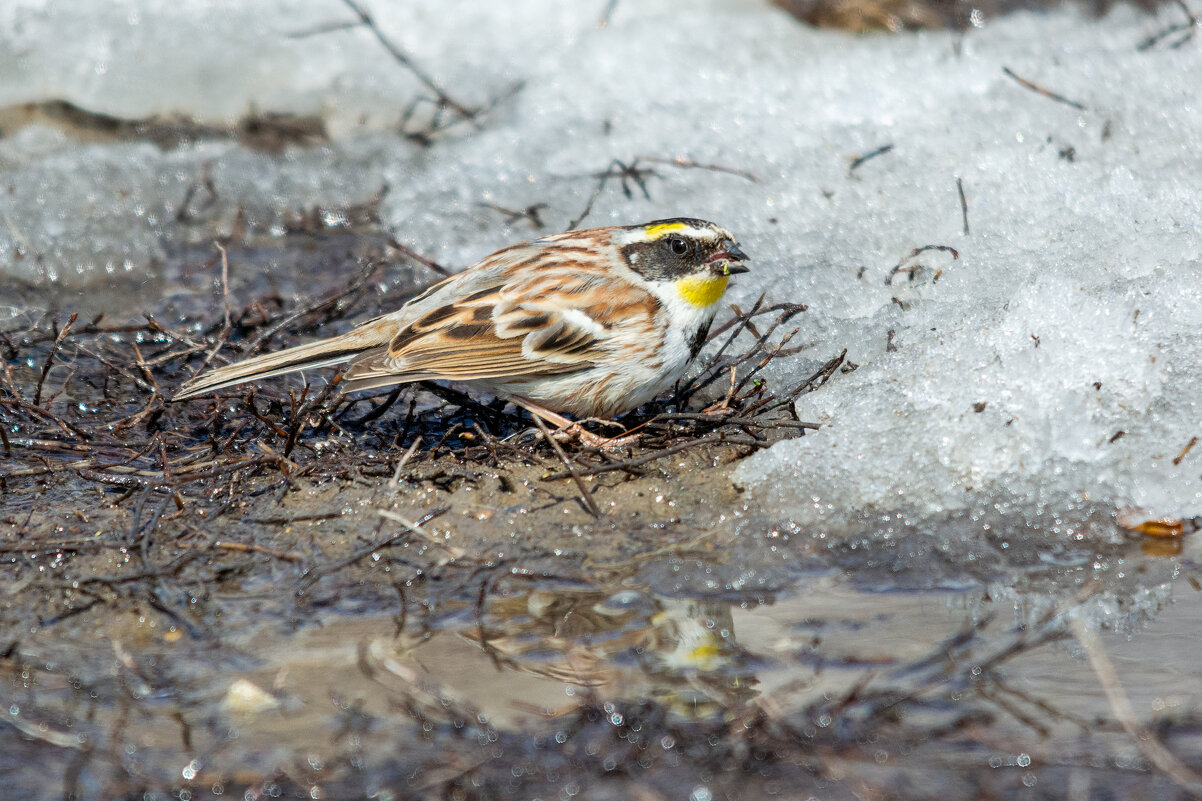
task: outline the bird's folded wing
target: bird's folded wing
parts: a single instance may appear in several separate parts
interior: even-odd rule
[[[604,340],[610,335],[606,326],[590,317],[586,310],[598,308],[593,302],[607,280],[592,274],[554,270],[539,271],[528,280],[472,294],[455,302],[433,308],[393,336],[387,351],[356,362],[347,373],[348,388],[398,381],[437,379],[464,381],[513,377],[534,377],[556,375],[587,368],[609,353]]]

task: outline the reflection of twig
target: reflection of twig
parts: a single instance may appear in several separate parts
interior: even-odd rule
[[[401,516],[389,510],[383,509],[376,509],[379,516],[391,521],[399,523],[403,526],[412,534],[433,546],[446,550],[450,555],[452,559],[459,559],[466,553],[463,549],[440,540],[430,535],[419,527],[419,523],[412,522]]]
[[[1078,615],[1069,614],[1067,618],[1074,635],[1083,648],[1116,718],[1132,738],[1142,754],[1173,781],[1191,794],[1202,795],[1202,779],[1171,752],[1164,745],[1135,715],[1129,698],[1123,689],[1113,665],[1097,636]]]
[[[990,676],[988,682],[982,682],[980,689],[982,696],[993,702],[1030,727],[1042,733],[1047,729],[1042,724],[1034,720],[1016,704],[1018,700],[1033,707],[1047,719],[1055,721],[1061,720],[1072,723],[1080,729],[1082,733],[1089,733],[1095,726],[1095,722],[1078,715],[1071,714],[1036,696],[1032,693],[1011,686],[1004,680],[1002,675],[995,671]]]
[[[1053,92],[1017,75],[1007,67],[1003,66],[1002,70],[1004,74],[1011,78],[1024,87],[1034,92],[1052,100],[1082,111],[1087,110],[1086,106],[1057,93]]]
[[[712,552],[712,541],[717,533],[717,529],[711,529],[687,541],[670,543],[640,552],[629,558],[612,561],[588,555],[584,557],[583,566],[594,573],[620,573],[633,567],[642,567],[655,560],[670,556],[679,556],[691,553],[701,553]]]
[[[484,624],[485,607],[490,579],[486,577],[482,582],[478,592],[475,607],[475,618],[478,642],[481,648],[490,658],[495,668],[500,671],[504,668],[499,654],[489,641]]]
[[[38,721],[32,720],[28,710],[20,709],[21,715],[16,710],[7,718],[8,722],[24,736],[32,740],[45,742],[57,748],[83,750],[83,738],[73,731],[60,731],[51,727],[44,721]],[[19,710],[15,704],[12,709]]]
[[[413,522],[399,520],[403,526],[402,530],[357,550],[347,557],[321,569],[316,569],[309,573],[297,586],[297,592],[305,591],[323,577],[337,572],[376,552],[393,545],[397,541],[417,530],[426,523],[446,513],[450,507],[444,506],[430,512]]]
[[[395,60],[407,69],[424,85],[437,96],[439,104],[450,108],[467,120],[474,122],[478,112],[454,100],[403,51],[389,40],[378,27],[373,17],[354,0],[343,0],[344,4],[359,18],[360,23],[368,29]]]

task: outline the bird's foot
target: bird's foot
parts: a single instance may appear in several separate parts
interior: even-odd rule
[[[632,445],[638,441],[638,434],[628,434],[616,437],[607,437],[593,433],[582,427],[579,422],[571,422],[568,426],[557,429],[553,434],[559,441],[578,441],[587,447],[603,450],[614,450]]]
[[[605,450],[617,449],[634,444],[638,438],[638,434],[627,434],[614,437],[606,437],[589,431],[582,426],[580,421],[573,421],[524,398],[514,396],[509,399],[539,418],[556,427],[552,434],[560,442],[579,442],[587,447]],[[601,424],[620,427],[617,423],[607,420],[598,420]]]

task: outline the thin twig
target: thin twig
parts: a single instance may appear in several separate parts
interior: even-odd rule
[[[396,240],[393,236],[388,236],[386,241],[389,246],[401,252],[401,253],[444,277],[448,277],[453,274],[450,270],[434,261],[418,253],[412,249]]]
[[[888,153],[894,149],[895,145],[890,142],[877,148],[869,152],[854,158],[849,165],[849,173],[853,172],[869,160]]]
[[[659,176],[651,169],[642,169],[638,167],[639,158],[637,156],[629,165],[618,159],[613,159],[608,167],[603,172],[595,173],[591,176],[599,180],[580,215],[568,224],[569,230],[575,230],[589,216],[596,200],[604,189],[610,178],[617,178],[621,180],[622,191],[627,198],[632,198],[633,194],[630,188],[631,181],[642,191],[645,199],[650,200],[650,196],[646,184],[646,178]]]
[[[1181,23],[1174,24],[1142,41],[1137,47],[1137,51],[1145,51],[1153,47],[1164,39],[1177,33],[1186,31],[1185,36],[1170,45],[1170,49],[1176,49],[1192,39],[1196,33],[1198,27],[1202,24],[1202,20],[1192,12],[1183,0],[1175,0],[1175,4],[1185,13],[1187,20]]]
[[[422,443],[422,437],[418,435],[399,460],[392,477],[388,483],[388,488],[391,492],[395,492],[399,485],[401,475],[405,466],[413,456]]]
[[[33,403],[34,406],[41,406],[41,397],[44,383],[53,363],[55,356],[59,350],[64,339],[68,335],[73,324],[77,318],[78,314],[72,314],[68,321],[60,331],[56,337],[53,345],[44,363],[36,386]]]
[[[884,281],[885,286],[891,285],[898,273],[902,271],[906,264],[919,255],[925,252],[932,251],[936,251],[950,253],[954,261],[959,259],[959,254],[957,250],[951,246],[939,245],[928,245],[913,249],[909,254],[897,263],[890,271]],[[912,274],[914,268],[909,270]]]
[[[535,203],[521,210],[515,210],[494,204],[481,202],[479,206],[498,212],[506,217],[506,225],[512,225],[520,219],[527,219],[535,230],[543,229],[544,225],[539,212],[549,206],[545,203]]]
[[[962,213],[962,233],[966,236],[970,235],[970,230],[968,216],[968,208],[962,180],[959,176],[956,180],[957,189]]]
[[[450,108],[472,123],[476,123],[477,110],[470,108],[455,100],[415,63],[412,58],[389,40],[378,27],[373,17],[354,0],[343,0],[344,4],[358,17],[361,24],[366,27],[395,60],[408,70],[424,85],[435,94],[440,104]]]
[[[749,171],[716,164],[699,162],[680,156],[670,158],[640,155],[638,160],[669,165],[684,169],[697,169],[728,174],[743,178],[753,183],[760,183],[759,177]]]
[[[768,342],[777,329],[806,307],[791,304],[774,320],[769,328],[762,334],[755,330],[750,321],[756,315],[760,300],[750,313],[740,316],[740,324],[730,336],[711,360],[705,371],[678,393],[679,402],[684,403],[698,392],[706,388],[729,370],[734,369],[764,352]],[[743,329],[750,330],[757,338],[750,349],[732,361],[724,362],[720,361],[722,354]],[[794,354],[806,349],[806,345],[788,349],[782,349],[783,341],[771,355],[770,359]],[[763,363],[756,370],[762,369]]]
[[[1024,87],[1034,92],[1050,99],[1081,111],[1088,110],[1086,106],[1057,93],[1053,92],[1017,75],[1007,67],[1003,66],[1002,70],[1004,74],[1011,78]]]
[[[379,268],[379,263],[373,261],[341,291],[330,297],[316,301],[286,315],[269,326],[244,348],[243,352],[248,354],[256,352],[261,345],[281,330],[300,318],[326,310],[337,305],[349,296],[362,289]]]
[[[409,533],[414,529],[418,529],[426,523],[446,513],[451,507],[444,506],[427,513],[414,522],[404,521],[405,528],[401,531],[390,535],[355,551],[346,558],[308,574],[298,585],[296,591],[300,593],[305,591],[323,577],[339,571],[378,551],[390,546]]]
[[[1178,466],[1184,459],[1198,442],[1200,437],[1193,435],[1184,447],[1172,461],[1173,466]]]
[[[213,548],[231,551],[250,553],[256,553],[268,555],[274,558],[295,563],[302,561],[302,557],[273,549],[260,545],[221,541],[216,541],[211,544]]]
[[[792,428],[810,430],[817,430],[821,428],[821,424],[789,420],[764,420],[758,417],[725,416],[702,413],[664,413],[655,416],[651,422],[655,422],[663,420],[676,420],[706,422],[725,425],[749,426],[763,428]]]
[[[597,28],[604,28],[608,25],[617,6],[619,0],[608,0],[597,22]]]
[[[387,412],[393,405],[407,386],[406,384],[398,384],[382,402],[377,406],[371,409],[359,418],[351,421],[351,425],[362,426],[377,419]],[[345,411],[339,413],[338,417],[341,418],[345,413]],[[354,405],[352,404],[347,406],[347,410]]]
[[[399,523],[407,529],[409,533],[416,535],[425,542],[448,551],[452,559],[462,558],[466,553],[463,549],[432,537],[426,532],[419,528],[419,524],[410,521],[396,513],[382,508],[376,511],[382,518]]]
[[[775,398],[762,399],[743,412],[745,414],[757,412],[762,415],[786,405],[793,404],[798,396],[805,392],[811,392],[824,386],[839,368],[844,366],[846,358],[846,348],[837,356],[831,359],[810,376],[790,390]]]
[[[67,433],[76,436],[85,441],[90,441],[94,439],[94,435],[65,419],[43,408],[17,397],[10,400],[0,399],[0,404],[18,408],[44,420],[55,423]]]
[[[711,434],[637,457],[629,460],[602,465],[576,471],[580,478],[621,470],[625,470],[643,465],[697,446],[714,443],[726,443],[742,445],[760,445],[755,439],[728,436],[721,434]],[[544,480],[559,480],[572,476],[571,472],[561,472],[545,476]]]
[[[215,242],[214,244],[220,254],[221,274],[221,281],[224,310],[224,327],[227,331],[231,325],[231,315],[229,285],[229,268],[226,248],[219,243]]]
[[[532,415],[545,440],[550,444],[562,462],[582,495],[585,505],[594,517],[601,517],[601,511],[597,506],[576,467],[553,436],[548,428],[538,415]]]

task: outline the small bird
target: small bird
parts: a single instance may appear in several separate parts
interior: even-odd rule
[[[731,275],[747,272],[746,256],[730,233],[713,223],[691,218],[672,218],[638,225],[603,227],[563,233],[509,246],[420,293],[394,312],[370,320],[344,334],[221,367],[185,383],[175,401],[243,383],[303,370],[351,363],[343,378],[346,392],[427,380],[447,380],[506,399],[563,429],[575,426],[558,412],[584,417],[610,418],[646,403],[673,385],[702,348]]]

